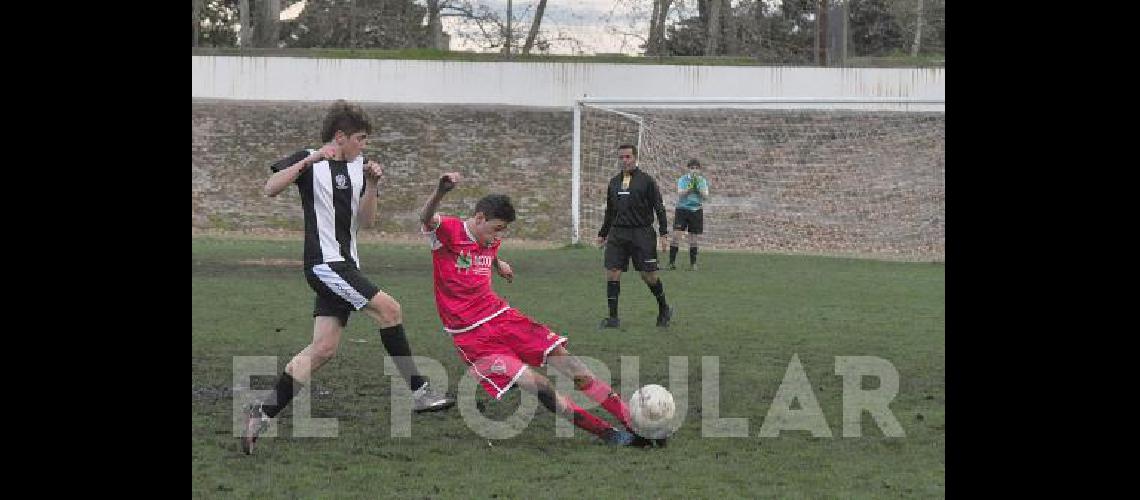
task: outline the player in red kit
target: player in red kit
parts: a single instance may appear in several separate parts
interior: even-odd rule
[[[545,407],[610,444],[637,446],[658,445],[631,432],[629,409],[618,393],[592,373],[583,363],[568,352],[564,345],[567,339],[514,309],[491,289],[492,269],[509,282],[513,280],[514,274],[509,264],[498,259],[502,233],[515,218],[515,211],[506,195],[489,195],[477,202],[473,216],[465,220],[435,213],[440,201],[462,179],[459,173],[446,173],[441,176],[437,188],[420,213],[424,234],[428,236],[432,245],[434,289],[438,313],[460,356],[468,364],[470,373],[493,398],[498,399],[514,384],[535,395]],[[561,372],[573,377],[576,388],[598,403],[625,427],[617,428],[575,404],[567,395],[557,393],[548,378],[526,366],[543,367],[547,362]]]

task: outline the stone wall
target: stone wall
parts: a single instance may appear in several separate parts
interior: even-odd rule
[[[706,210],[705,247],[769,251],[863,255],[941,260],[945,249],[944,113],[859,112],[827,110],[710,110],[694,111],[629,110],[644,116],[642,167],[658,178],[672,222],[676,179],[689,156],[701,158],[714,188]],[[375,126],[365,154],[376,154],[387,167],[379,204],[378,230],[390,234],[415,234],[416,214],[441,172],[459,170],[467,180],[443,202],[442,212],[466,215],[481,196],[497,191],[512,196],[520,218],[512,227],[512,237],[570,242],[572,112],[563,109],[492,105],[362,104]],[[247,229],[252,228],[301,229],[299,197],[293,188],[272,199],[259,194],[272,162],[303,147],[318,147],[320,126],[327,102],[240,101],[193,99],[192,225],[197,228]],[[591,110],[583,114],[582,240],[589,241],[596,235],[604,203],[601,186],[616,172],[616,144],[637,141],[637,128],[629,120],[604,111]]]
[[[416,214],[444,171],[460,171],[466,180],[445,199],[440,212],[467,215],[480,197],[497,192],[509,194],[515,202],[519,220],[512,226],[512,236],[570,241],[570,154],[572,114],[565,110],[469,105],[362,105],[374,125],[364,154],[378,156],[386,167],[378,208],[378,231],[389,232],[416,232]],[[303,224],[298,191],[292,187],[273,199],[259,193],[270,173],[269,164],[300,149],[319,146],[320,126],[328,103],[249,101],[217,101],[194,99],[193,108],[192,226],[232,229],[260,228],[302,229]]]

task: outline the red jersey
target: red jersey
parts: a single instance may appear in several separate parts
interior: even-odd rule
[[[492,262],[496,259],[500,244],[499,240],[489,247],[479,245],[460,218],[440,215],[440,225],[431,232],[424,231],[432,243],[433,275],[435,296],[438,312],[446,331],[450,333],[459,333],[470,330],[499,315],[510,307],[508,303],[494,293],[491,287]]]

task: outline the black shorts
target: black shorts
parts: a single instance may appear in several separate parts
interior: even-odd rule
[[[703,209],[699,209],[694,211],[680,208],[676,208],[674,218],[674,231],[687,231],[692,234],[703,234]]]
[[[651,227],[613,227],[608,234],[605,249],[605,269],[619,269],[624,272],[628,270],[629,259],[632,259],[635,271],[652,272],[658,270],[657,257],[657,234]]]
[[[347,325],[349,314],[366,306],[379,291],[354,265],[342,261],[321,264],[306,268],[305,275],[308,284],[316,293],[313,316],[334,316],[339,319],[342,327]]]

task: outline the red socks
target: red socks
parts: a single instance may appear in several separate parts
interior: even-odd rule
[[[604,433],[613,427],[609,423],[590,413],[577,405],[569,397],[562,397],[561,406],[569,410],[574,414],[571,420],[576,426],[585,430],[599,437],[604,437]]]
[[[592,378],[579,390],[592,400],[598,403],[608,412],[616,418],[628,429],[631,429],[630,420],[630,413],[628,407],[618,394],[606,383],[596,378]]]

